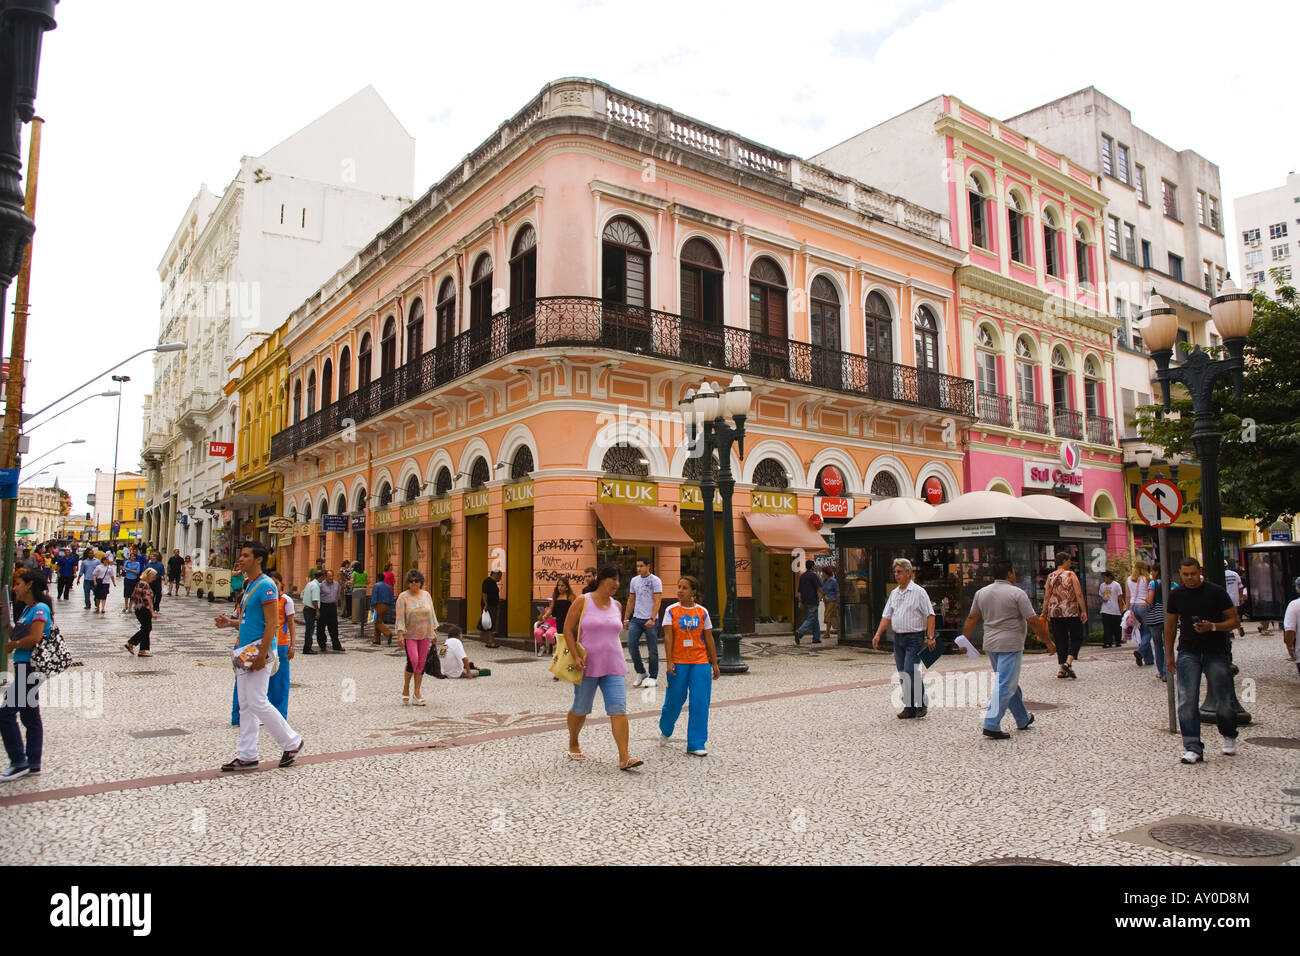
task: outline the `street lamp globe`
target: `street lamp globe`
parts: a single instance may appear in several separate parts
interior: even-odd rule
[[[1172,350],[1176,338],[1178,329],[1176,313],[1159,294],[1153,294],[1148,301],[1147,307],[1143,314],[1147,321],[1143,334],[1143,339],[1147,347],[1153,352]]]
[[[688,426],[696,424],[694,405],[696,397],[694,388],[688,388],[679,402],[679,407],[682,417],[683,425]]]
[[[695,405],[697,412],[697,421],[712,421],[718,417],[719,398],[707,380],[701,386],[696,396]]]
[[[1253,299],[1250,293],[1242,292],[1229,277],[1220,290],[1220,294],[1211,299],[1211,314],[1216,327],[1225,340],[1246,338],[1254,317]]]
[[[1134,455],[1139,467],[1144,471],[1150,468],[1154,457],[1153,449],[1147,447],[1141,447],[1135,450]]]
[[[752,400],[752,389],[744,381],[740,375],[736,374],[733,378],[724,395],[724,414],[732,418],[739,418],[748,416]]]

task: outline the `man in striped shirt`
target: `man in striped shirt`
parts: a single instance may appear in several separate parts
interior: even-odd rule
[[[894,633],[893,645],[895,661],[903,692],[904,708],[897,716],[901,719],[925,717],[928,707],[921,676],[919,659],[923,640],[927,650],[935,648],[935,618],[932,604],[926,591],[913,581],[913,567],[908,559],[900,558],[893,561],[893,570],[897,586],[888,596],[881,622],[872,642],[877,649],[884,632],[892,626]]]

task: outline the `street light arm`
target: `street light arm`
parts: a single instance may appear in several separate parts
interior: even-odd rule
[[[54,420],[63,414],[74,409],[85,402],[97,397],[114,397],[119,395],[119,392],[106,391],[101,393],[94,394],[87,396],[81,400],[58,412],[49,419],[34,425],[24,427],[24,433],[29,434],[34,430]]]
[[[36,412],[24,416],[24,421],[31,420],[97,380],[121,367],[140,355],[159,350],[160,346],[154,346],[135,353],[115,365],[96,375],[81,385],[75,388]],[[169,349],[170,352],[179,349]]]

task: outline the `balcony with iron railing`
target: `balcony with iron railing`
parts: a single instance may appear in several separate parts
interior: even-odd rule
[[[1077,410],[1066,408],[1055,408],[1053,418],[1053,431],[1056,437],[1079,440],[1083,437],[1083,414]]]
[[[980,423],[995,425],[1008,428],[1013,427],[1012,403],[1010,396],[981,392],[977,396],[977,416]]]
[[[1114,423],[1111,418],[1093,415],[1088,415],[1086,420],[1087,434],[1087,441],[1093,444],[1104,445],[1114,445]]]
[[[1046,435],[1050,433],[1048,408],[1044,404],[1022,400],[1017,402],[1017,409],[1019,426],[1021,430]]]
[[[272,436],[270,460],[274,461],[319,443],[342,429],[344,419],[359,425],[403,404],[455,382],[492,363],[539,349],[561,352],[574,348],[592,348],[631,354],[656,363],[671,362],[788,383],[972,418],[976,415],[973,381],[754,332],[748,329],[687,320],[675,314],[605,302],[591,297],[544,297],[518,304],[397,368],[392,373],[365,383],[335,402]]]

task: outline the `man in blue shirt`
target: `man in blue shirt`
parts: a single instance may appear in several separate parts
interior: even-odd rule
[[[124,611],[129,611],[131,596],[136,586],[140,575],[144,569],[144,562],[133,548],[122,566],[122,570],[124,581],[123,587],[124,597]]]
[[[262,568],[269,553],[264,544],[249,541],[241,549],[236,565],[244,574],[247,582],[239,603],[236,620],[221,614],[215,620],[217,628],[238,627],[234,656],[237,698],[240,710],[240,740],[236,759],[220,767],[223,772],[251,771],[258,768],[258,729],[263,724],[284,752],[278,766],[289,767],[302,748],[303,736],[295,731],[269,701],[268,690],[271,673],[267,666],[269,658],[274,656],[280,630],[278,588]]]
[[[57,560],[58,574],[58,586],[57,595],[59,600],[68,600],[72,589],[74,579],[76,575],[78,566],[78,560],[75,554],[69,549],[65,548]]]
[[[830,566],[823,566],[821,570],[822,578],[821,586],[824,603],[824,615],[827,637],[833,637],[839,620],[838,612],[839,591],[838,582],[835,576],[835,568]]]
[[[395,597],[392,589],[387,583],[383,577],[379,577],[372,590],[371,599],[371,606],[375,615],[374,627],[375,625],[374,637],[371,643],[375,645],[381,644],[381,635],[387,635],[390,644],[392,640],[392,632],[388,625],[388,619],[395,606]]]
[[[808,559],[805,563],[806,569],[800,577],[798,583],[798,593],[805,616],[803,623],[793,631],[795,643],[799,644],[804,633],[811,631],[813,635],[812,643],[816,645],[821,643],[821,636],[818,612],[822,590],[820,577],[814,570],[815,562]]]

